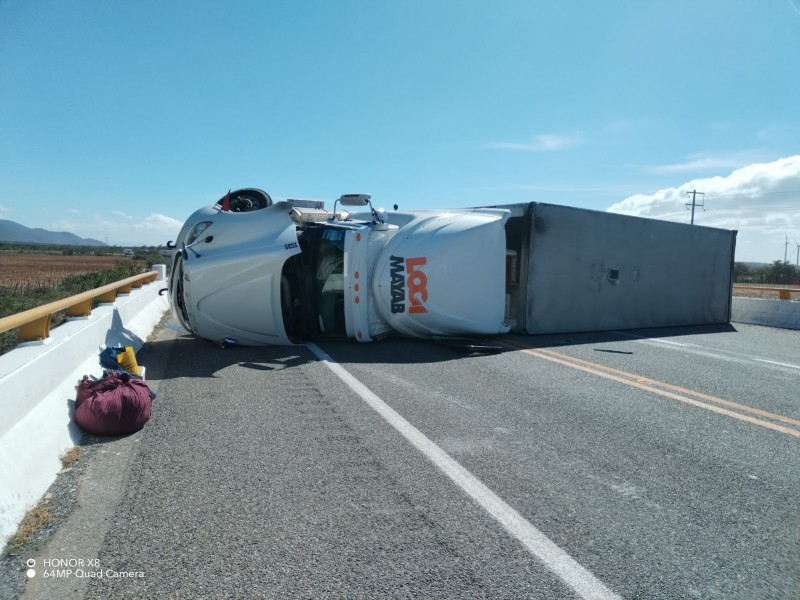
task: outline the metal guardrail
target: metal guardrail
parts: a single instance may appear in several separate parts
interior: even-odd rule
[[[780,300],[790,300],[792,292],[793,293],[800,295],[800,289],[791,288],[771,287],[744,285],[739,285],[733,284],[733,290],[742,290],[746,291],[748,290],[761,291],[778,292]]]
[[[90,316],[93,302],[96,298],[99,303],[113,303],[116,299],[117,294],[128,294],[134,289],[140,288],[145,284],[156,282],[158,275],[158,271],[152,271],[128,278],[35,308],[0,319],[0,333],[14,329],[18,329],[18,342],[41,340],[47,339],[50,334],[50,326],[53,314],[63,310],[68,310],[68,315],[72,317]]]

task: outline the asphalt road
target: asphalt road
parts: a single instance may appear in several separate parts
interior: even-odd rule
[[[82,479],[79,507],[37,559],[84,559],[83,573],[29,580],[26,598],[459,598],[800,599],[800,332],[736,324],[726,327],[502,338],[508,349],[495,355],[465,356],[431,342],[399,339],[370,344],[333,343],[291,348],[220,348],[164,328],[139,356],[157,393],[152,421],[136,436],[100,442]]]

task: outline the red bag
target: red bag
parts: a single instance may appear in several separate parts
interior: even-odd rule
[[[140,430],[150,418],[153,394],[145,382],[123,372],[111,372],[101,380],[86,379],[79,384],[76,399],[75,422],[87,432],[99,435],[123,435]]]

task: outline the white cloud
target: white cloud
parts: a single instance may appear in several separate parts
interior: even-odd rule
[[[689,223],[690,215],[687,203],[691,203],[690,191],[704,192],[704,196],[698,196],[698,205],[702,202],[704,206],[696,209],[695,224],[738,230],[736,260],[770,262],[784,258],[784,240],[787,235],[790,242],[800,241],[800,154],[766,163],[756,163],[735,170],[728,175],[691,180],[677,187],[659,190],[651,194],[635,194],[609,207],[607,211],[644,217]]]
[[[53,223],[47,228],[56,231],[67,231],[84,238],[92,238],[103,242],[107,241],[110,245],[139,246],[143,245],[150,246],[164,245],[168,240],[175,240],[183,222],[168,216],[156,213],[137,218],[116,211],[103,215],[97,213],[91,221],[76,221],[62,220]]]
[[[2,205],[0,205],[0,215],[3,215],[9,212],[11,212],[11,210],[9,207]]]
[[[493,142],[487,146],[492,149],[519,151],[560,151],[575,146],[583,141],[583,135],[577,134],[539,134],[534,136],[533,141],[529,142]]]
[[[657,174],[687,173],[696,171],[723,170],[741,168],[753,162],[753,155],[740,154],[717,155],[706,153],[698,153],[689,156],[685,162],[643,167],[646,171]]]

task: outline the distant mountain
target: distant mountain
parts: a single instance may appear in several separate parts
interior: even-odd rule
[[[54,232],[39,228],[32,229],[12,221],[0,219],[0,242],[10,242],[40,244],[69,245],[98,246],[105,246],[108,245],[96,239],[86,238],[81,238],[74,234],[67,232]]]

